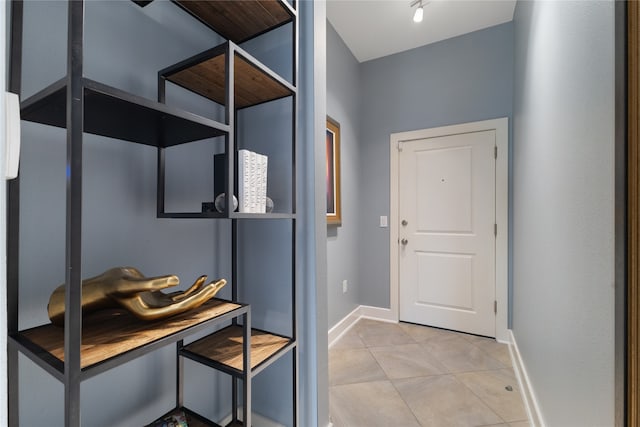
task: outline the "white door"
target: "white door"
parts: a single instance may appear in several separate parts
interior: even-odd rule
[[[399,157],[399,256],[400,320],[488,336],[495,337],[495,241],[494,226],[496,222],[495,207],[495,156],[496,136],[495,129],[402,142]]]

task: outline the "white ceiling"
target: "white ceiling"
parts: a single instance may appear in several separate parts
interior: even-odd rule
[[[434,0],[424,6],[424,20],[420,23],[414,23],[412,19],[416,7],[410,7],[410,0],[327,0],[327,18],[359,62],[362,62],[421,46],[507,22],[513,19],[516,0]]]

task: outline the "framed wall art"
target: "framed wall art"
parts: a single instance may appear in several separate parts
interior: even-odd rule
[[[340,160],[340,126],[338,122],[327,116],[326,133],[326,183],[327,191],[326,195],[327,201],[327,213],[326,211],[327,224],[332,225],[341,225],[341,203]]]

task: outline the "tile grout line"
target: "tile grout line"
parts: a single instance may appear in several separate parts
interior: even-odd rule
[[[503,363],[499,360],[494,357],[488,352],[483,349],[479,346],[469,340],[465,340],[475,348],[477,349],[487,357],[488,357],[492,360],[497,363],[503,367],[496,369],[483,369],[466,371],[452,372],[450,373],[457,373],[478,372],[483,372],[494,371],[504,369],[508,369],[513,370],[513,366],[508,366]],[[442,360],[432,353],[427,349],[426,350],[430,353],[432,357],[436,358],[439,362],[446,366]]]
[[[422,427],[429,427],[423,425],[418,418],[416,414],[397,388],[393,380],[389,376],[387,372],[380,364],[378,360],[372,352],[371,353],[370,347],[366,346],[367,349],[374,359],[384,374],[387,380],[391,385],[405,406],[410,412],[418,425]],[[419,344],[415,338],[409,334],[403,331],[410,339],[414,341],[414,344]],[[376,348],[381,348],[396,347],[393,345],[389,345],[387,346],[380,346]],[[360,334],[356,332],[365,345],[366,343]],[[415,377],[408,377],[411,378],[417,378]]]
[[[436,335],[420,341],[404,328],[400,327],[402,334],[411,341],[403,344],[369,345],[363,336],[363,328],[358,328],[359,320],[348,329],[355,334],[364,347],[331,349],[336,352],[366,349],[368,354],[372,357],[376,365],[384,375],[384,379],[331,385],[330,388],[352,385],[364,385],[371,382],[386,381],[391,385],[417,423],[422,426],[417,415],[402,395],[396,386],[395,381],[418,379],[422,378],[450,376],[458,383],[463,385],[466,390],[470,391],[472,395],[504,424],[526,422],[526,420],[507,421],[499,414],[478,394],[458,377],[465,374],[482,373],[489,373],[507,370],[514,373],[514,367],[507,365],[497,358],[493,356],[490,352],[474,342],[471,335],[447,330],[442,330],[451,333],[451,338],[460,338],[477,350],[484,356],[497,363],[499,367],[494,369],[486,369],[452,372],[442,360],[424,345],[439,335]],[[392,379],[380,362],[374,351],[392,350],[399,345],[418,345],[424,350],[425,354],[437,361],[446,371],[438,374],[424,375],[416,375]],[[388,335],[384,332],[379,334],[373,333],[369,335]],[[517,392],[522,393],[519,387]],[[370,326],[375,330],[375,325]],[[341,340],[336,340],[335,344]],[[343,338],[344,334],[339,338]]]
[[[419,342],[412,336],[405,332],[416,344],[420,345],[429,355],[435,359],[444,367],[449,371],[438,375],[428,375],[424,376],[418,375],[401,379],[413,379],[447,375],[453,377],[456,381],[464,386],[468,390],[492,413],[503,423],[507,423],[487,402],[478,395],[463,382],[457,378],[457,373],[451,372],[441,359],[434,354],[428,349],[421,345],[427,342],[429,340]],[[455,334],[451,337],[459,337],[480,351],[488,357],[500,364],[501,366],[505,366],[502,363],[494,358],[481,348],[474,343],[460,336],[460,334]],[[405,400],[392,379],[388,377],[387,372],[382,368],[385,375],[396,390],[405,404],[410,410],[420,425],[422,426],[413,410]],[[485,370],[480,370],[482,371],[466,371],[461,373],[478,372],[485,372]],[[376,355],[372,353],[374,359]],[[384,346],[388,348],[393,346]],[[492,370],[486,370],[487,371],[494,371]]]
[[[397,388],[393,380],[389,379],[388,379],[394,389],[402,401],[409,410],[413,416],[419,426],[424,427],[428,427],[430,426],[425,426],[421,423],[416,414],[408,403]],[[416,377],[411,377],[414,378]]]
[[[502,421],[502,424],[507,423],[509,423],[499,414],[480,396],[472,390],[472,389],[459,379],[457,377],[454,373],[453,375],[457,381],[465,387],[475,396],[493,413]],[[470,371],[473,372],[487,372],[485,371]],[[475,427],[481,427],[482,425],[478,426]],[[490,427],[493,424],[489,424]]]
[[[506,369],[514,372],[513,367],[507,367],[500,361],[495,358],[488,352],[481,347],[477,345],[470,340],[467,339],[467,343],[468,342],[487,356],[498,363],[504,367],[500,369],[492,369],[461,372],[457,374],[471,373],[490,372],[502,370]],[[468,386],[463,382],[458,379],[461,383],[475,395],[493,412],[505,423],[509,424],[511,421],[507,421],[501,416],[494,411],[484,399],[476,393]],[[522,398],[520,387],[518,387],[518,390]]]

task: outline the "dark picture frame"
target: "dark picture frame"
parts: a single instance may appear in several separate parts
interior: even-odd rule
[[[326,191],[327,207],[326,216],[328,225],[341,225],[342,221],[341,216],[341,192],[340,169],[340,126],[338,122],[327,116],[326,133]]]

